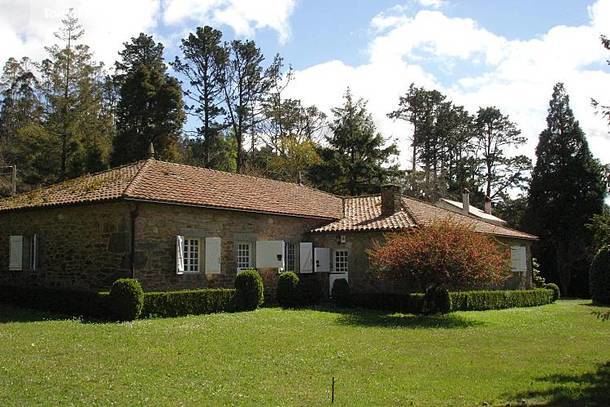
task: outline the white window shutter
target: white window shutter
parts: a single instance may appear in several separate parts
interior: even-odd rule
[[[9,270],[14,271],[21,271],[23,268],[23,236],[15,235],[9,237]]]
[[[316,272],[331,272],[330,265],[330,248],[314,248],[314,261],[315,265],[314,270]]]
[[[526,272],[527,268],[527,261],[526,248],[523,246],[511,246],[511,267],[512,271],[517,272]]]
[[[256,241],[256,268],[282,268],[283,270],[285,264],[284,259],[285,245],[284,241],[278,240],[271,240],[267,241]]]
[[[221,238],[217,237],[209,237],[205,239],[205,273],[221,273]]]
[[[299,273],[313,273],[313,243],[309,242],[301,242],[299,245]]]
[[[176,274],[183,274],[184,272],[184,236],[182,236],[178,235],[177,237],[176,235]]]

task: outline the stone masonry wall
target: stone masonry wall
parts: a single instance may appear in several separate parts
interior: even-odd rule
[[[328,222],[326,221],[275,215],[179,206],[148,203],[140,203],[136,225],[136,247],[135,256],[136,278],[141,281],[145,290],[166,290],[211,287],[232,287],[236,273],[236,244],[240,241],[256,242],[258,240],[283,240],[297,244],[295,261],[298,265],[298,244],[310,230]],[[213,237],[221,237],[221,274],[199,273],[176,275],[176,235],[198,238]],[[266,283],[267,291],[266,295],[273,296],[272,290],[278,275],[276,269],[263,270],[259,270]],[[200,267],[203,271],[205,261],[205,251],[202,246],[200,254]]]
[[[65,207],[34,209],[0,213],[0,284],[74,288],[78,289],[93,290],[108,288],[116,278],[129,277],[129,226],[130,218],[128,204],[119,202],[104,203]],[[9,271],[9,235],[22,235],[29,236],[37,234],[38,244],[38,266],[36,271]]]
[[[411,286],[407,283],[378,278],[371,271],[367,251],[372,248],[374,241],[383,242],[383,233],[377,232],[351,232],[347,233],[334,233],[312,234],[315,247],[327,247],[331,249],[331,266],[335,249],[348,249],[348,279],[352,292],[378,292],[401,293],[418,291],[422,288]],[[526,240],[502,238],[497,238],[501,243],[509,246],[514,245],[522,245],[526,246],[528,268],[527,273],[523,274],[512,273],[511,277],[502,288],[511,289],[525,289],[532,288],[531,242]],[[342,234],[346,236],[346,242],[341,244],[339,238]]]

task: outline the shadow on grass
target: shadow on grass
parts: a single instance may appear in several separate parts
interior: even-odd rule
[[[409,328],[416,329],[420,328],[457,329],[485,325],[482,321],[473,320],[462,317],[455,314],[436,315],[428,316],[396,313],[358,308],[343,308],[317,307],[316,311],[328,312],[338,314],[337,323],[342,325],[355,326],[397,328]]]
[[[513,406],[522,405],[566,406],[610,406],[610,361],[598,366],[595,372],[576,375],[561,374],[551,375],[536,379],[540,382],[549,383],[551,387],[545,390],[524,392],[513,396],[509,396],[509,400],[519,400],[509,403]]]

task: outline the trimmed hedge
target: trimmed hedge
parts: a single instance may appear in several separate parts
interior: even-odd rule
[[[554,283],[545,283],[542,288],[550,289],[554,291],[553,299],[553,303],[554,302],[560,299],[561,294],[560,289],[558,285]]]
[[[531,290],[512,290],[480,291],[448,292],[451,304],[450,311],[463,311],[486,310],[545,305],[554,302],[554,293],[553,289],[540,288]],[[419,293],[403,294],[381,293],[351,293],[350,298],[350,304],[359,307],[384,311],[419,314],[423,313],[425,294]]]
[[[112,286],[108,298],[108,305],[113,317],[121,321],[133,321],[139,317],[143,307],[144,295],[141,285],[136,279],[124,278],[115,280]]]
[[[304,306],[318,304],[322,298],[322,287],[318,275],[314,274],[303,274],[299,276],[299,281],[296,289],[297,289],[296,297],[297,305]]]
[[[142,312],[142,317],[175,317],[180,316],[206,314],[230,311],[234,310],[234,298],[236,293],[236,289],[202,289],[198,290],[177,291],[165,292],[148,292],[144,294],[144,304]]]
[[[277,301],[281,307],[294,307],[299,304],[298,291],[299,281],[300,283],[299,277],[295,273],[291,272],[281,272],[278,278],[277,287]]]
[[[545,305],[554,302],[555,291],[551,289],[539,288],[530,290],[477,291],[451,292],[450,295],[452,302],[452,311],[456,311],[460,310],[465,311],[484,310],[501,309],[517,307],[525,307]]]
[[[264,300],[264,288],[262,278],[255,269],[241,271],[237,275],[234,284],[236,290],[234,300],[235,309],[239,311],[250,311],[254,310],[263,304]]]
[[[446,288],[439,286],[432,286],[427,289],[424,296],[423,305],[421,312],[424,314],[448,313],[452,311],[452,299],[449,292]]]
[[[101,293],[78,290],[40,287],[28,287],[0,286],[0,302],[11,304],[17,306],[51,312],[72,316],[79,316],[99,318],[107,318],[108,314],[107,307],[106,308],[108,293]]]

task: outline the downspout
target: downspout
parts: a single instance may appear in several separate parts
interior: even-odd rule
[[[130,215],[130,255],[129,262],[130,266],[131,278],[135,279],[135,245],[136,221],[139,214],[139,207],[137,203],[136,203],[131,206]]]

